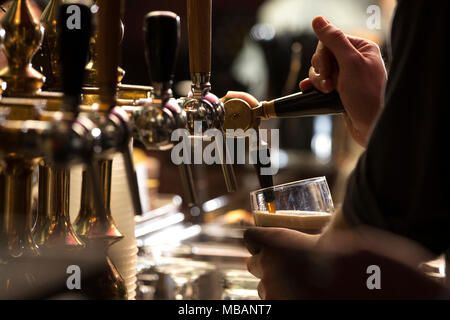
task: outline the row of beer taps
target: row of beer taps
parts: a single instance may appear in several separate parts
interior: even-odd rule
[[[138,184],[132,156],[133,139],[138,139],[148,150],[168,150],[173,147],[172,134],[176,129],[185,129],[193,138],[199,138],[195,127],[200,122],[202,131],[210,129],[245,129],[259,125],[260,119],[285,116],[289,117],[336,113],[343,111],[337,94],[324,95],[317,92],[295,95],[271,101],[253,109],[242,100],[221,101],[211,89],[212,0],[187,0],[190,63],[192,90],[188,96],[177,99],[173,96],[172,88],[175,68],[180,42],[180,19],[177,14],[165,11],[150,12],[144,19],[145,53],[152,87],[121,84],[125,71],[119,67],[121,41],[124,34],[124,27],[121,21],[123,0],[50,0],[40,19],[34,18],[28,0],[12,0],[1,21],[0,40],[9,65],[0,71],[2,94],[0,98],[0,267],[22,257],[40,255],[56,248],[68,251],[92,249],[104,256],[105,272],[97,281],[95,290],[104,298],[127,298],[124,281],[107,254],[108,247],[123,238],[113,219],[110,207],[113,157],[119,153],[123,156],[128,184],[135,214],[142,214]],[[69,213],[71,167],[82,165],[83,169],[80,212],[72,224]],[[192,207],[197,203],[191,164],[178,164],[186,203]],[[230,193],[236,190],[236,179],[232,165],[227,163],[227,144],[218,149],[227,188]],[[0,272],[0,294],[11,289],[17,280]],[[33,180],[38,167],[38,198],[37,213],[33,215]],[[272,183],[272,179],[260,179],[263,188]]]
[[[193,84],[191,96],[175,100],[171,89],[180,40],[180,18],[172,12],[152,12],[145,17],[144,28],[148,66],[153,87],[120,84],[125,72],[119,67],[121,39],[125,30],[121,21],[123,0],[72,1],[50,0],[39,21],[33,16],[28,0],[12,0],[1,22],[0,36],[9,65],[0,72],[3,91],[0,101],[0,264],[25,256],[37,256],[56,247],[68,250],[78,250],[85,247],[96,248],[105,255],[109,274],[108,297],[123,298],[127,294],[119,274],[107,256],[107,248],[123,237],[112,218],[110,207],[112,160],[115,154],[122,153],[135,214],[142,214],[137,179],[132,157],[132,138],[139,139],[147,149],[166,150],[172,148],[171,133],[177,129],[183,128],[193,132],[193,121],[201,121],[205,129],[216,128],[221,130],[224,117],[224,105],[211,91],[211,1],[188,0],[191,66]],[[79,214],[73,225],[69,218],[70,170],[75,165],[83,165],[82,198]],[[185,190],[185,200],[191,206],[197,203],[190,164],[180,164],[181,180]],[[236,185],[233,168],[223,163],[223,170],[229,191],[234,191]],[[37,214],[33,215],[32,185],[37,166],[39,183]],[[0,288],[7,291],[15,282],[3,275]]]

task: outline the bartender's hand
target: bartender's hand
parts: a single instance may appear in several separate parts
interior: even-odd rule
[[[262,299],[423,299],[445,298],[448,293],[444,288],[426,277],[415,269],[417,261],[424,258],[424,251],[408,241],[376,232],[373,237],[369,231],[363,233],[369,237],[365,244],[350,232],[345,232],[327,239],[325,243],[316,242],[317,237],[311,236],[298,232],[285,229],[271,228],[251,228],[244,235],[245,242],[252,255],[248,262],[248,268],[250,272],[261,280],[258,289],[258,293]],[[367,283],[373,271],[368,272],[368,267],[374,265],[380,267],[380,290],[368,288]]]
[[[384,90],[387,77],[385,66],[378,45],[371,41],[346,35],[322,17],[316,17],[312,24],[319,41],[316,51],[311,61],[312,65],[309,72],[309,78],[300,83],[301,90],[306,91],[314,87],[326,94],[337,89],[346,110],[346,120],[348,129],[353,138],[361,145],[366,145],[383,103]]]

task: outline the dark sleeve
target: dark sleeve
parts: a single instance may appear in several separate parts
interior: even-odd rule
[[[435,253],[441,253],[450,247],[450,161],[447,157],[450,140],[450,101],[447,97],[450,90],[448,78],[450,78],[449,53],[446,49],[449,42],[448,14],[450,13],[450,1],[403,0],[399,1],[392,31],[392,63],[385,98],[385,108],[379,119],[369,142],[367,150],[362,156],[355,170],[349,180],[343,210],[346,220],[353,225],[363,224],[383,229],[407,237],[420,243]]]

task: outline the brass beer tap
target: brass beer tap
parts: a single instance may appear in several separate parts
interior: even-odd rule
[[[100,171],[102,191],[104,196],[103,203],[104,213],[98,212],[93,206],[92,188],[88,180],[90,172],[83,172],[82,191],[82,200],[79,214],[75,222],[76,231],[89,247],[93,247],[104,250],[105,256],[109,246],[118,241],[123,237],[115,224],[110,211],[110,202],[112,163],[113,156],[118,153],[123,154],[131,194],[136,214],[142,214],[136,175],[129,147],[131,138],[130,118],[125,110],[117,106],[117,69],[120,56],[119,54],[121,31],[120,21],[122,9],[122,0],[98,0],[97,24],[97,32],[96,49],[100,53],[104,53],[103,58],[98,60],[98,70],[97,74],[98,92],[97,103],[84,109],[83,114],[90,118],[96,125],[99,136],[95,161]],[[126,298],[126,290],[123,280],[111,260],[107,257],[110,273],[104,275],[108,278],[105,282],[111,285],[110,290],[116,294],[115,298]]]
[[[261,120],[273,118],[290,118],[340,114],[344,112],[341,100],[337,92],[332,92],[327,95],[316,90],[309,90],[311,91],[298,93],[270,101],[262,101],[256,108],[252,108],[247,102],[241,99],[223,99],[226,114],[224,126],[225,129],[236,130],[240,129],[244,131],[251,129],[256,130],[257,136],[257,146],[252,157],[256,159],[255,166],[261,188],[265,189],[273,186],[273,178],[269,175],[262,175],[261,170],[263,167],[270,166],[270,164],[262,164],[259,156],[263,151],[270,157],[270,149],[260,141],[259,128]],[[272,190],[268,189],[264,191],[266,200],[272,214],[276,211],[273,202],[275,198]]]
[[[32,197],[31,193],[33,173],[37,160],[41,155],[39,150],[33,147],[33,136],[27,142],[29,147],[24,149],[23,145],[19,144],[24,136],[23,127],[17,126],[6,130],[0,129],[1,140],[0,145],[2,169],[2,174],[0,190],[2,191],[0,213],[1,218],[0,245],[0,260],[6,261],[24,256],[35,256],[39,255],[38,247],[34,241],[31,230],[32,226]],[[17,0],[12,2],[2,19],[1,33],[4,38],[3,47],[9,63],[7,67],[0,71],[0,77],[7,85],[4,95],[11,97],[18,97],[29,94],[35,94],[39,91],[45,78],[30,66],[31,57],[38,48],[42,38],[43,28],[36,22],[29,9],[27,1],[23,0]],[[35,101],[29,99],[11,98],[2,98],[0,105],[2,112],[1,127],[11,121],[23,123],[28,120],[37,120],[38,114]],[[2,289],[6,289],[3,282]]]
[[[59,112],[45,112],[35,104],[39,99],[22,98],[11,97],[2,99],[2,108],[7,110],[0,119],[0,148],[3,167],[0,188],[3,192],[0,214],[1,215],[0,252],[2,263],[29,256],[36,256],[45,251],[39,250],[65,247],[69,249],[81,248],[84,246],[73,231],[68,216],[68,170],[71,165],[80,164],[86,165],[90,173],[97,210],[102,211],[102,196],[94,167],[92,163],[96,140],[91,131],[96,128],[88,118],[78,116],[82,78],[81,72],[84,68],[83,50],[86,56],[89,37],[85,37],[86,43],[83,49],[83,41],[79,41],[80,35],[74,37],[63,30],[61,41],[66,43],[60,46],[64,50],[70,50],[60,56],[70,59],[64,63],[63,74],[65,80],[63,83],[64,99]],[[42,247],[38,247],[33,238],[31,229],[32,225],[32,176],[37,162],[43,158],[53,169],[42,175],[41,191],[46,191],[47,195],[53,191],[59,195],[52,198],[47,198],[45,192],[40,195],[40,199],[51,199],[42,202],[39,211],[43,214],[37,226],[48,226],[37,240],[42,240]],[[34,28],[37,22],[30,20],[31,16],[24,11],[29,9],[24,1],[21,6],[11,6],[9,14],[17,17],[14,23]],[[31,274],[2,276],[1,287],[8,292],[15,283],[21,281],[30,282]],[[79,31],[83,38],[83,34],[90,30],[90,10],[85,6],[81,19],[88,25]],[[24,95],[31,94],[34,87],[30,85]],[[19,7],[22,14],[16,14]],[[25,41],[19,37],[17,41]]]
[[[302,92],[283,97],[269,101],[262,101],[256,108],[252,108],[247,102],[241,99],[231,99],[227,100],[223,99],[225,106],[226,113],[224,127],[227,129],[238,129],[247,130],[251,128],[258,128],[261,120],[267,120],[273,118],[290,118],[307,117],[323,115],[332,115],[341,114],[345,112],[338,94],[336,91],[325,94],[314,89],[307,92]]]
[[[10,96],[14,97],[38,93],[44,82],[44,77],[31,66],[31,60],[42,42],[44,30],[43,26],[33,17],[27,0],[14,0],[3,17],[2,20],[2,28],[5,34],[5,37],[3,45],[6,56],[8,60],[8,66],[0,71],[0,78],[8,84],[3,96]]]

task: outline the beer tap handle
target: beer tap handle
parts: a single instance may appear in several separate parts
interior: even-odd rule
[[[98,56],[101,57],[98,61],[98,80],[100,96],[101,111],[108,111],[116,106],[117,86],[117,69],[120,59],[120,45],[122,32],[121,19],[123,4],[123,0],[98,0],[97,2],[99,9],[97,15],[98,20],[97,31],[98,36],[97,43]]]
[[[156,12],[151,12],[145,17],[144,26],[145,44],[147,63],[150,78],[155,91],[156,98],[162,100],[162,105],[163,109],[168,99],[172,98],[172,93],[171,89],[173,82],[175,67],[179,49],[181,33],[180,22],[179,16],[174,13],[165,11],[165,12],[158,11]],[[197,196],[193,178],[191,165],[187,164],[179,164],[179,170],[185,203],[190,207],[197,205]],[[172,107],[169,111],[176,117],[180,117]],[[180,118],[177,122],[181,123]]]
[[[211,59],[212,37],[212,0],[187,0],[188,23],[189,43],[190,69],[192,74],[207,73],[207,74],[211,73]]]
[[[164,98],[172,98],[171,92],[164,91],[170,90],[173,83],[174,73],[179,51],[181,33],[179,16],[172,12],[166,11],[155,11],[148,14],[145,18],[144,25],[145,51],[150,79],[155,90],[155,95],[159,98],[163,98],[162,95],[167,93],[170,95]]]
[[[75,119],[79,112],[79,106],[81,102],[81,91],[84,78],[84,68],[87,61],[89,47],[89,43],[92,32],[92,15],[89,7],[81,4],[66,3],[61,5],[59,13],[60,53],[62,68],[64,100],[62,111],[71,112]],[[71,22],[75,13],[79,13],[79,20]]]
[[[340,114],[345,112],[345,110],[340,99],[339,94],[335,91],[325,94],[315,89],[308,91],[294,94],[276,99],[269,102],[263,102],[262,105],[267,118],[277,117],[282,118],[287,118],[311,116]]]

